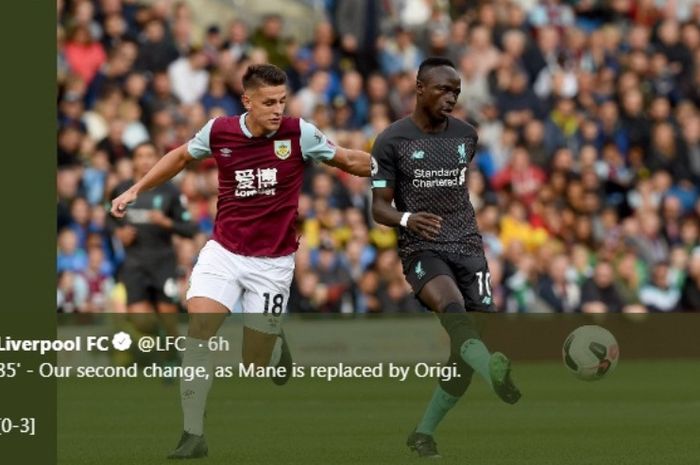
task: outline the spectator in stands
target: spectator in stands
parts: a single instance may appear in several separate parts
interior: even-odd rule
[[[78,309],[82,312],[99,312],[104,311],[108,303],[110,294],[114,285],[112,277],[110,276],[109,271],[105,272],[105,258],[104,253],[101,247],[90,247],[88,254],[88,263],[83,276],[87,284],[88,292],[84,307]]]
[[[79,247],[79,239],[74,230],[70,228],[66,228],[59,232],[58,237],[58,244],[57,267],[58,272],[66,271],[75,272],[81,272],[87,267],[87,256],[84,250]]]
[[[227,89],[224,76],[214,71],[210,76],[208,91],[202,96],[201,101],[205,111],[209,113],[213,108],[218,107],[227,115],[241,114],[241,106],[230,94]]]
[[[492,180],[492,184],[495,189],[501,189],[510,188],[514,195],[527,206],[531,204],[540,188],[546,180],[546,175],[541,169],[531,163],[530,159],[530,155],[524,146],[519,145],[514,148],[511,157],[511,161],[509,165],[495,175]]]
[[[156,72],[161,71],[165,71],[172,62],[178,58],[179,53],[171,39],[166,33],[164,24],[159,19],[152,19],[146,25],[144,29],[144,38],[139,48],[138,58],[135,66],[137,70]]]
[[[287,44],[283,36],[284,22],[282,17],[278,14],[268,14],[262,20],[262,24],[254,33],[251,39],[251,44],[255,47],[260,47],[266,51],[269,62],[285,70],[290,64],[286,49]]]
[[[79,274],[64,270],[58,272],[57,279],[57,311],[63,313],[70,313],[82,311],[85,307],[89,294],[89,288],[85,279]]]
[[[240,61],[243,57],[249,55],[252,46],[249,40],[249,34],[248,25],[242,19],[236,19],[230,23],[228,31],[228,38],[224,46],[226,48],[232,59],[236,62]]]
[[[633,308],[633,313],[640,313],[647,310],[641,305],[639,295],[644,279],[644,266],[632,252],[626,252],[616,264],[616,268],[617,274],[615,283],[618,291],[624,302],[626,312]]]
[[[484,106],[492,102],[493,98],[490,91],[487,76],[478,72],[475,54],[468,52],[461,55],[458,61],[462,84],[460,94],[457,101],[458,105],[463,108],[472,120],[477,120],[482,119],[482,110]]]
[[[528,87],[527,76],[523,71],[513,67],[509,69],[509,77],[505,88],[496,96],[498,109],[505,123],[518,129],[522,128],[532,119],[541,117],[541,111],[540,102],[532,89]]]
[[[76,73],[87,85],[91,82],[99,69],[106,60],[106,54],[101,44],[97,41],[88,26],[78,24],[69,31],[68,39],[63,48],[66,60],[72,72]],[[88,2],[81,2],[84,4],[90,3]]]
[[[692,253],[688,268],[688,274],[683,285],[680,306],[684,311],[700,311],[700,247],[696,247]]]
[[[80,160],[80,156],[79,152],[84,136],[82,129],[79,124],[71,124],[60,129],[58,136],[58,145],[57,164],[59,168],[64,167],[75,166],[79,164]]]
[[[689,118],[684,124],[682,130],[683,137],[681,149],[683,153],[679,158],[689,161],[687,167],[694,183],[700,186],[700,117],[697,113]]]
[[[113,166],[118,160],[123,159],[129,156],[129,151],[124,142],[124,132],[126,125],[122,119],[118,119],[115,114],[115,118],[110,121],[107,136],[97,144],[97,149],[106,152],[110,162]]]
[[[670,284],[669,267],[668,262],[658,262],[652,267],[650,281],[647,285],[643,286],[640,292],[640,302],[646,306],[650,312],[668,312],[676,309],[681,296],[679,290]]]
[[[537,292],[540,298],[550,307],[551,311],[559,313],[572,313],[578,309],[580,298],[580,289],[573,279],[569,269],[569,258],[564,254],[559,254],[552,259],[548,266],[548,273],[538,282]]]
[[[414,42],[411,32],[404,28],[400,27],[396,29],[394,38],[383,38],[379,54],[382,72],[385,76],[391,76],[401,72],[415,70],[424,58],[423,53]]]
[[[349,125],[349,129],[357,129],[362,127],[366,122],[368,118],[369,108],[369,103],[366,95],[363,89],[364,87],[363,77],[359,72],[353,71],[348,71],[343,75],[342,82],[342,93],[347,105],[348,105],[351,113]]]
[[[187,57],[181,57],[168,66],[168,76],[172,85],[173,94],[184,104],[191,104],[197,102],[203,97],[207,90],[209,79],[209,74],[205,69],[208,63],[207,57],[203,50],[199,48],[192,48]]]
[[[585,313],[598,313],[613,312],[618,313],[622,311],[625,303],[614,284],[614,274],[613,269],[610,263],[606,261],[601,261],[595,265],[593,276],[583,283],[581,297],[581,310]]]
[[[336,6],[336,14],[335,18],[338,29],[338,35],[340,42],[341,59],[349,61],[363,76],[367,76],[378,68],[377,43],[380,31],[380,21],[383,16],[381,3],[374,0],[338,0]]]

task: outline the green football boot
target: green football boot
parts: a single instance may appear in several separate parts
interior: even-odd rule
[[[190,459],[203,458],[208,456],[208,447],[203,435],[199,436],[183,431],[182,436],[175,450],[168,455],[167,459]]]
[[[494,352],[489,359],[489,370],[493,388],[497,395],[505,402],[509,404],[515,404],[521,397],[521,392],[515,385],[511,376],[511,361],[503,354],[499,352]]]
[[[411,450],[417,452],[420,458],[433,458],[437,459],[442,458],[437,449],[437,445],[432,436],[424,433],[419,433],[414,430],[407,439],[406,444]]]

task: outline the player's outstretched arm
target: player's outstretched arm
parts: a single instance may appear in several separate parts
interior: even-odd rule
[[[334,157],[323,162],[331,166],[336,167],[351,174],[362,177],[369,177],[371,171],[370,167],[371,163],[371,158],[369,153],[359,150],[354,150],[341,147],[337,147]]]
[[[187,144],[183,144],[164,155],[147,174],[130,188],[112,201],[111,214],[118,218],[122,218],[125,214],[127,205],[135,201],[139,194],[163,183],[169,180],[183,169],[188,163],[195,159],[188,153]]]
[[[403,226],[427,240],[433,240],[440,234],[442,218],[435,214],[424,212],[401,212],[395,208],[392,204],[394,197],[394,188],[386,187],[388,188],[374,188],[372,199],[372,214],[375,221],[381,224],[392,227]],[[401,224],[401,219],[408,213],[405,224]]]

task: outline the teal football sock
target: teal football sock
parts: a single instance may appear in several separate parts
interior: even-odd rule
[[[417,432],[432,435],[440,422],[441,422],[449,410],[455,406],[459,398],[446,392],[438,385],[435,390],[422,418],[416,429]]]
[[[470,366],[492,387],[492,383],[490,374],[489,363],[491,355],[483,342],[478,339],[472,338],[465,341],[462,345],[460,350],[460,354],[463,360]]]

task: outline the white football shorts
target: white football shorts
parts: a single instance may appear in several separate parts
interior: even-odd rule
[[[252,329],[269,334],[280,334],[282,316],[286,311],[295,264],[294,254],[281,257],[250,257],[232,253],[214,240],[209,240],[202,249],[191,274],[190,283],[186,296],[188,300],[193,297],[206,297],[221,303],[232,312],[239,300],[244,314],[244,325]]]

